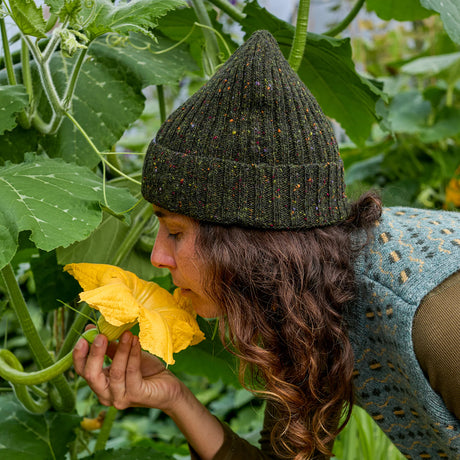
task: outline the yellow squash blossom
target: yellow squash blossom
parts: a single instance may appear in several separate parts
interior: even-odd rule
[[[83,263],[67,264],[64,269],[76,279],[84,291],[80,295],[80,300],[85,302],[93,308],[99,310],[102,316],[98,323],[101,332],[109,336],[109,340],[113,340],[119,337],[123,331],[129,329],[138,322],[139,326],[139,338],[142,348],[161,358],[168,364],[174,364],[173,354],[198,343],[204,339],[204,335],[197,324],[196,315],[188,299],[181,296],[179,288],[172,294],[155,283],[142,280],[132,273],[115,266],[105,264]],[[116,329],[116,336],[111,335],[111,330]]]

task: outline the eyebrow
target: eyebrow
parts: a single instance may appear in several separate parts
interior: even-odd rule
[[[160,210],[155,210],[154,213],[155,214],[157,218],[164,218],[166,217],[166,213]]]

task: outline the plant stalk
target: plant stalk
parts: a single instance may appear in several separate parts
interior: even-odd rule
[[[3,46],[3,50],[5,65],[7,73],[7,77],[9,85],[16,85],[17,81],[14,72],[13,63],[9,46],[5,22],[3,18],[0,18],[0,23],[1,37]]]
[[[365,2],[365,0],[358,0],[349,13],[341,22],[331,29],[323,34],[332,37],[334,37],[347,28],[348,26],[358,14]]]
[[[164,94],[164,89],[163,85],[157,85],[157,91],[159,104],[160,118],[162,124],[165,121],[166,117],[165,99]]]
[[[113,423],[117,415],[118,411],[115,407],[112,406],[108,408],[105,416],[104,421],[99,433],[95,446],[94,451],[96,452],[105,449],[106,444],[109,438]]]
[[[288,60],[291,67],[296,72],[300,66],[304,53],[307,37],[308,22],[310,5],[310,0],[300,0],[298,9],[296,25],[293,42]]]
[[[220,63],[219,56],[219,49],[217,39],[215,33],[211,30],[213,27],[209,16],[202,0],[192,0],[191,2],[199,22],[200,23],[208,27],[203,29],[203,35],[205,39],[206,46],[205,46],[203,63],[205,71],[208,75],[212,75],[217,67]]]
[[[7,264],[1,271],[1,275],[5,284],[10,301],[10,305],[14,311],[35,361],[40,369],[44,369],[53,365],[54,363],[52,358],[44,345],[32,320],[23,296],[15,277],[11,264]],[[59,399],[54,398],[54,406],[58,409],[69,411],[73,410],[75,403],[75,396],[72,391],[69,384],[62,374],[52,380],[52,383],[56,389],[56,394]]]

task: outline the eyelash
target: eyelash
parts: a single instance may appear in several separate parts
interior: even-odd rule
[[[176,232],[178,233],[168,233],[168,238],[175,239],[176,239],[180,236],[180,232]]]

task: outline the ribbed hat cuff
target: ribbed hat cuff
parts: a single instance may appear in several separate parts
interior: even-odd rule
[[[229,225],[234,224],[253,228],[290,229],[308,228],[333,224],[344,220],[348,215],[348,204],[343,188],[343,164],[340,159],[333,163],[297,165],[248,164],[230,160],[201,156],[194,152],[188,154],[173,151],[151,142],[143,171],[142,193],[145,199],[172,212],[183,214],[202,221]]]

